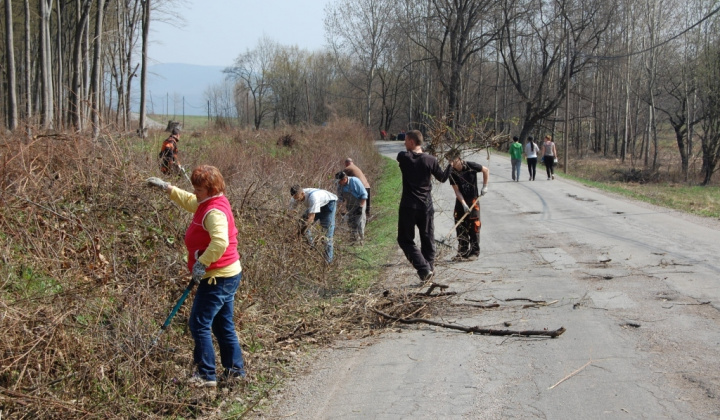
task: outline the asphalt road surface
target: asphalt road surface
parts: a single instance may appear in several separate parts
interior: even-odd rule
[[[378,338],[340,341],[330,349],[319,351],[302,376],[296,377],[271,396],[274,405],[259,416],[266,418],[318,419],[697,419],[720,418],[720,315],[720,228],[717,220],[699,218],[614,196],[559,178],[547,182],[544,167],[539,165],[536,180],[529,183],[526,166],[521,171],[521,182],[511,182],[509,158],[482,154],[466,158],[490,167],[489,193],[481,199],[481,258],[473,262],[449,263],[455,252],[440,245],[435,280],[458,292],[455,303],[478,301],[501,304],[498,309],[449,309],[435,321],[501,329],[568,329],[559,339],[478,336],[427,325],[402,326]],[[448,183],[434,186],[437,240],[445,237],[452,228],[453,193]],[[399,249],[388,277],[396,287],[410,286],[419,280]],[[381,153],[394,158],[402,142],[380,142]],[[517,298],[544,301],[550,304],[524,307],[531,303]]]

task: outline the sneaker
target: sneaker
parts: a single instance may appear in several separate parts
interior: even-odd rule
[[[531,177],[530,176],[529,181],[532,181],[534,179]]]
[[[465,260],[466,259],[462,254],[458,253],[453,258],[452,256],[451,261],[456,262],[460,262]]]
[[[551,177],[554,181],[554,173]]]
[[[434,274],[432,271],[428,270],[424,271],[419,271],[418,274],[419,278],[423,281],[427,281],[431,279],[432,278]]]
[[[474,261],[478,259],[479,257],[479,255],[473,254],[469,256],[468,256],[466,260],[469,261]]]
[[[549,178],[548,176],[547,180],[551,180],[550,176]]]
[[[188,380],[188,384],[192,387],[197,388],[212,388],[217,386],[217,381],[213,380],[206,379],[202,377],[197,373],[196,373]]]

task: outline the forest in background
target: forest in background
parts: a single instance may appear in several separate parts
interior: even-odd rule
[[[310,51],[260,38],[256,47],[239,53],[234,63],[226,69],[227,82],[207,88],[208,107],[219,125],[234,124],[259,128],[304,124],[322,124],[339,116],[358,120],[374,133],[416,129],[426,130],[431,119],[476,129],[469,141],[484,141],[491,135],[541,137],[548,132],[558,141],[562,159],[596,156],[616,157],[653,172],[659,168],[663,141],[673,144],[673,161],[686,181],[709,184],[717,168],[720,151],[720,56],[718,37],[718,2],[709,0],[611,0],[501,0],[334,0],[325,9],[326,50]],[[144,87],[149,27],[159,20],[176,19],[172,0],[71,0],[5,0],[3,9],[1,116],[7,129],[87,131],[97,137],[104,131],[140,132],[146,128]],[[134,100],[140,103],[140,123],[131,123],[130,107]],[[140,98],[133,98],[133,83],[141,83]]]

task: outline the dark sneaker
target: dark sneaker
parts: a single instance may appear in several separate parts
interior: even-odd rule
[[[432,278],[434,274],[432,271],[428,270],[423,270],[425,271],[419,271],[418,274],[419,278],[423,281],[427,281],[431,279]]]
[[[188,381],[188,383],[191,387],[198,388],[213,388],[217,386],[217,381],[203,378],[199,374],[195,373]]]

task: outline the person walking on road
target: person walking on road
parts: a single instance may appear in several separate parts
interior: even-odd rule
[[[406,150],[398,153],[397,158],[401,172],[403,186],[399,209],[398,230],[397,240],[406,257],[412,264],[421,280],[425,281],[430,279],[433,275],[435,255],[434,232],[434,211],[431,193],[431,175],[441,182],[446,182],[450,174],[451,164],[443,171],[435,157],[422,151],[423,138],[422,133],[416,129],[406,132],[404,143]],[[421,246],[419,250],[415,244],[415,230],[416,226],[419,231]]]
[[[367,199],[367,192],[361,181],[357,178],[353,176],[347,176],[345,172],[341,171],[334,176],[338,182],[338,201],[345,203],[347,222],[352,234],[353,240],[361,243],[364,239],[364,233],[366,221],[366,216],[365,211]]]
[[[346,167],[342,170],[349,176],[358,178],[362,183],[367,193],[366,208],[365,210],[367,219],[370,217],[370,195],[371,188],[369,183],[363,172],[359,167],[355,165],[353,159],[348,157],[346,158],[344,163]]]
[[[534,141],[534,137],[530,136],[527,143],[525,147],[525,151],[526,159],[528,167],[529,175],[529,180],[534,182],[536,174],[537,157],[540,150],[538,145]]]
[[[327,263],[332,263],[334,255],[333,239],[335,227],[335,219],[337,196],[323,189],[311,188],[302,188],[297,185],[293,185],[290,189],[290,193],[292,197],[290,201],[290,209],[294,208],[298,203],[304,203],[306,207],[302,217],[302,223],[299,232],[300,236],[305,235],[311,246],[314,241],[310,227],[317,219],[325,232],[325,246],[324,257]]]
[[[185,244],[188,252],[187,265],[194,279],[199,282],[189,319],[189,327],[195,343],[193,354],[193,360],[197,370],[188,383],[195,387],[217,387],[215,352],[212,339],[213,334],[219,345],[221,364],[225,368],[221,380],[245,377],[246,373],[242,353],[237,336],[233,319],[235,294],[241,281],[242,271],[238,249],[237,231],[231,206],[225,195],[225,183],[219,170],[213,166],[203,165],[194,169],[190,177],[195,193],[184,191],[159,178],[153,177],[147,180],[148,184],[167,192],[171,200],[194,216],[185,234]]]
[[[177,144],[178,144],[180,137],[180,130],[176,127],[172,129],[171,135],[163,142],[158,156],[160,169],[163,174],[178,175],[181,170],[179,158],[178,159],[179,152]]]
[[[509,151],[511,160],[512,170],[512,180],[518,182],[519,182],[520,178],[520,171],[522,160],[523,148],[518,137],[514,135],[513,139],[513,143],[510,144]]]
[[[456,152],[448,156],[453,169],[450,176],[450,184],[454,190],[456,198],[454,213],[458,243],[458,252],[452,261],[475,260],[479,255],[480,251],[479,236],[481,225],[480,217],[479,196],[483,196],[488,192],[489,168],[485,167],[478,163],[462,160]],[[482,172],[483,185],[478,195],[477,173]]]
[[[557,153],[555,144],[552,140],[552,138],[550,135],[546,135],[544,139],[543,144],[541,150],[541,154],[543,157],[543,163],[545,163],[548,180],[554,180],[554,165],[557,160]]]

